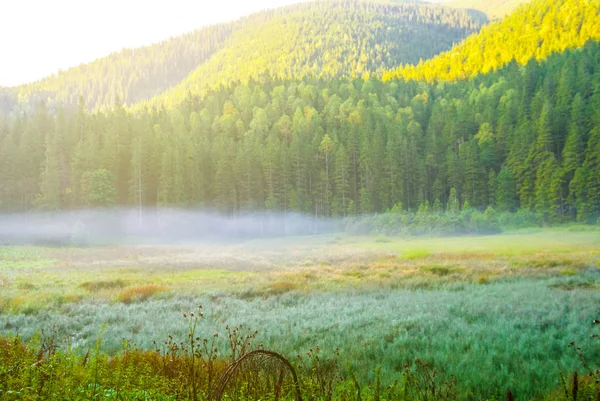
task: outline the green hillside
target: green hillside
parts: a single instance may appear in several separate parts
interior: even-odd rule
[[[486,17],[461,10],[411,3],[395,5],[356,1],[324,1],[297,6],[293,12],[283,14],[262,25],[254,26],[234,34],[226,47],[196,69],[180,84],[151,101],[152,105],[177,105],[190,93],[197,94],[208,88],[212,88],[238,81],[246,82],[251,79],[259,80],[268,76],[284,80],[297,79],[307,76],[323,78],[367,76],[371,73],[379,73],[403,62],[415,62],[432,57],[473,32],[478,31]]]
[[[384,80],[395,78],[412,79],[430,81],[463,79],[486,73],[502,67],[514,60],[520,64],[525,64],[532,58],[541,60],[554,53],[560,53],[567,49],[580,47],[590,39],[600,39],[600,0],[557,0],[553,1],[535,0],[519,9],[502,20],[484,27],[479,33],[468,38],[448,51],[417,65],[402,65],[394,70],[384,74]]]
[[[266,75],[289,79],[310,75],[326,77],[357,76],[391,68],[403,62],[410,63],[429,58],[450,47],[481,27],[486,21],[485,16],[448,8],[413,4],[386,5],[352,1],[332,1],[326,0],[295,5],[258,13],[231,23],[212,26],[147,47],[124,50],[91,63],[72,68],[34,83],[13,88],[0,89],[0,111],[11,112],[19,104],[21,109],[30,110],[38,101],[44,101],[53,109],[57,104],[76,105],[80,96],[90,109],[113,104],[117,95],[127,106],[167,91],[166,94],[152,101],[152,104],[178,104],[189,91],[196,93],[203,89],[239,80],[256,79]]]
[[[90,63],[71,68],[33,83],[10,88],[0,87],[0,111],[10,112],[18,105],[26,110],[34,108],[39,101],[43,101],[52,108],[59,104],[66,106],[77,105],[79,98],[91,109],[113,104],[117,97],[126,104],[132,104],[155,95],[177,84],[199,65],[205,62],[217,51],[224,47],[233,33],[244,30],[251,26],[260,26],[278,15],[293,12],[296,7],[286,7],[281,9],[264,11],[229,23],[214,25],[149,46],[133,49],[126,49]]]
[[[113,103],[116,96],[129,104],[153,95],[164,90],[180,81],[199,64],[205,61],[222,47],[233,31],[247,25],[253,18],[232,23],[209,27],[189,34],[173,38],[154,45],[135,49],[127,49],[92,62],[75,67],[33,83],[13,88],[4,88],[5,96],[14,102],[33,104],[43,100],[53,107],[57,103],[72,105],[77,103],[81,95],[86,105],[92,108]],[[5,99],[5,109],[10,101]]]

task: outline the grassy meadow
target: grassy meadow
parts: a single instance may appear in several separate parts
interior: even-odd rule
[[[63,349],[81,357],[95,350],[107,356],[122,356],[124,341],[139,350],[153,351],[169,337],[185,339],[191,326],[181,314],[203,305],[204,316],[196,328],[198,338],[216,338],[213,334],[238,325],[258,330],[254,341],[293,360],[318,346],[324,355],[337,358],[340,376],[371,389],[379,381],[388,388],[417,359],[437,369],[441,381],[455,379],[457,399],[501,399],[509,388],[517,399],[565,397],[561,377],[583,368],[576,349],[568,346],[573,341],[590,364],[600,361],[600,346],[592,336],[598,330],[592,321],[600,316],[600,230],[574,227],[521,231],[492,236],[437,238],[411,238],[327,236],[257,240],[236,244],[180,246],[130,246],[89,248],[0,247],[0,334],[8,338],[17,335],[24,341],[39,341],[41,331]],[[214,342],[219,353],[227,354],[226,335]]]

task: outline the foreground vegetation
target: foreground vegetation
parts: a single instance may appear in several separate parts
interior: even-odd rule
[[[413,364],[416,358],[437,370],[437,383],[452,383],[453,394],[460,399],[503,398],[508,388],[519,399],[564,397],[561,374],[572,384],[572,371],[579,370],[582,389],[591,382],[570,342],[576,342],[590,363],[600,359],[600,350],[591,336],[600,301],[600,231],[563,228],[478,237],[431,238],[365,237],[312,237],[250,242],[226,245],[63,249],[16,247],[0,247],[0,330],[4,336],[20,335],[19,341],[5,337],[5,357],[36,358],[44,338],[51,337],[59,349],[51,365],[59,369],[47,376],[78,381],[68,388],[90,391],[99,384],[103,391],[149,391],[151,399],[162,395],[183,398],[189,389],[178,373],[169,377],[161,367],[165,349],[157,354],[155,342],[186,340],[190,321],[176,317],[203,304],[206,314],[196,329],[196,337],[212,339],[215,332],[222,332],[215,342],[220,369],[224,369],[230,353],[225,327],[257,328],[253,346],[275,351],[297,364],[296,356],[320,345],[321,357],[338,360],[334,392],[336,398],[356,399],[356,388],[352,376],[359,382],[363,399],[375,398],[376,376],[381,382],[380,398],[385,399],[397,379],[396,392],[406,380],[406,367],[416,375],[423,366]],[[36,361],[16,363],[24,373],[0,375],[3,380],[16,380],[6,390],[16,391],[44,372],[31,367]],[[301,372],[306,399],[314,390],[308,371]],[[98,361],[99,377],[89,363],[95,354]],[[144,367],[126,376],[129,363]]]
[[[183,315],[187,328],[187,335],[179,340],[170,335],[164,342],[154,343],[155,351],[142,351],[125,342],[120,353],[110,358],[100,352],[101,337],[93,351],[88,350],[84,357],[73,353],[71,348],[61,349],[55,342],[55,338],[44,333],[25,344],[18,338],[0,338],[0,397],[7,400],[58,399],[128,400],[153,399],[171,400],[272,399],[302,399],[411,400],[438,400],[473,399],[473,394],[459,392],[456,380],[442,368],[417,359],[398,368],[397,379],[387,385],[382,385],[380,367],[376,367],[368,383],[360,383],[352,367],[348,367],[343,375],[338,367],[338,350],[334,351],[330,357],[323,357],[319,344],[296,356],[292,362],[276,352],[264,350],[261,343],[254,349],[257,332],[239,327],[226,327],[225,338],[221,340],[219,333],[203,338],[197,336],[198,323],[204,313],[200,310]],[[561,376],[563,389],[549,392],[543,398],[562,400],[593,400],[600,396],[600,374],[584,355],[584,351],[571,343],[582,363],[583,375],[576,371],[570,377]],[[220,354],[217,343],[228,344],[226,353]],[[511,390],[506,390],[506,398],[511,401],[515,397]],[[499,391],[493,398],[502,398]]]

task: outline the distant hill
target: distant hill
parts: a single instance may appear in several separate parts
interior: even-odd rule
[[[444,4],[452,7],[470,9],[478,10],[485,13],[489,19],[493,20],[500,19],[517,9],[521,5],[529,2],[532,0],[451,0]]]
[[[321,78],[346,77],[359,77],[373,73],[381,73],[391,66],[404,62],[417,62],[421,59],[428,59],[458,42],[471,33],[477,31],[486,20],[482,14],[474,15],[464,10],[412,3],[386,4],[356,1],[327,1],[298,5],[293,12],[282,14],[262,25],[250,26],[243,31],[236,32],[226,46],[194,71],[177,86],[152,100],[151,105],[178,105],[189,93],[196,94],[207,88],[269,76],[281,79],[296,79],[308,76]]]
[[[392,5],[354,1],[317,1],[261,12],[231,23],[212,26],[150,46],[122,51],[81,66],[69,69],[34,83],[17,87],[0,89],[0,109],[9,112],[19,105],[21,109],[27,109],[41,100],[46,101],[51,108],[57,104],[74,105],[82,95],[84,103],[92,109],[112,104],[117,97],[128,105],[166,93],[153,100],[151,104],[175,104],[189,93],[239,80],[258,79],[265,74],[287,79],[315,75],[323,77],[354,76],[383,71],[401,63],[411,63],[430,58],[479,29],[487,20],[485,16],[462,10],[410,3]]]
[[[522,65],[533,59],[542,60],[554,53],[560,53],[568,49],[581,47],[589,40],[600,40],[600,0],[534,0],[503,19],[485,27],[477,34],[471,36],[461,43],[431,59],[417,65],[404,65],[383,75],[385,80],[399,78],[431,81],[436,80],[450,80],[463,79],[490,72],[506,65],[513,60]]]
[[[85,104],[91,109],[114,104],[117,97],[126,104],[131,104],[159,93],[178,83],[199,65],[206,61],[217,51],[225,46],[227,40],[234,32],[246,29],[249,26],[259,26],[286,9],[278,11],[272,10],[261,12],[232,22],[210,26],[148,46],[132,49],[125,49],[89,63],[74,67],[32,83],[10,88],[0,88],[0,110],[9,111],[18,104],[32,110],[39,101],[45,101],[51,107],[59,103],[65,105],[76,105],[81,95]]]

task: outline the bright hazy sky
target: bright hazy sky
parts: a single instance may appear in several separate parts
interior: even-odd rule
[[[162,1],[150,0],[0,0],[0,86],[10,86],[34,81],[63,69],[85,63],[127,47],[137,47],[154,43],[172,36],[188,32],[206,25],[232,20],[257,11],[307,0],[173,0]]]

